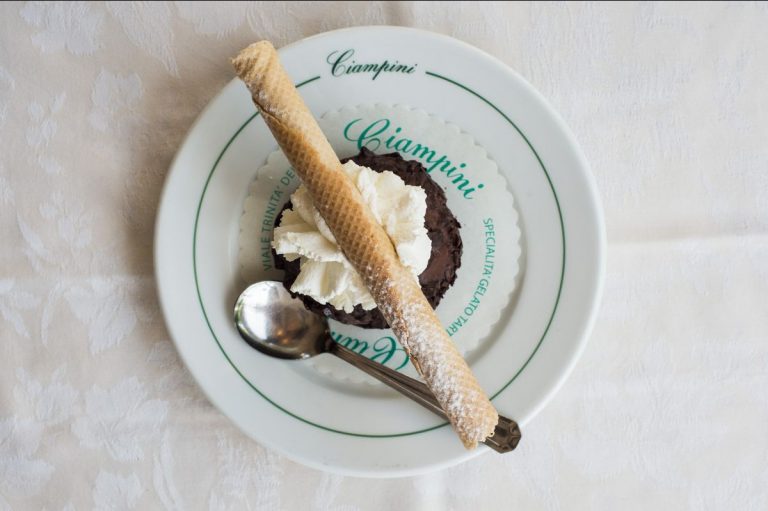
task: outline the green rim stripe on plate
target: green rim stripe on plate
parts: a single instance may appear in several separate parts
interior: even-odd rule
[[[219,349],[227,361],[246,384],[277,409],[300,421],[326,431],[350,436],[370,438],[390,438],[414,435],[438,429],[448,425],[447,421],[428,428],[409,432],[386,434],[370,434],[345,431],[318,424],[302,417],[286,409],[272,400],[258,389],[239,369],[230,358],[221,344],[209,320],[203,302],[198,280],[196,259],[197,231],[203,201],[212,177],[227,150],[248,124],[259,115],[257,111],[245,121],[229,140],[218,156],[207,178],[198,204],[194,226],[193,239],[193,268],[198,300],[207,326]],[[427,75],[440,79],[457,86],[481,100],[492,108],[504,118],[518,133],[524,140],[535,156],[545,174],[554,197],[560,221],[563,252],[559,287],[553,310],[543,333],[539,341],[531,354],[522,366],[502,388],[491,396],[491,400],[495,398],[505,390],[525,369],[541,346],[553,321],[559,302],[563,285],[565,264],[565,237],[562,213],[557,195],[549,175],[542,161],[530,142],[517,125],[496,106],[480,94],[458,82],[433,72],[426,71]],[[319,75],[295,85],[299,88],[320,79]]]

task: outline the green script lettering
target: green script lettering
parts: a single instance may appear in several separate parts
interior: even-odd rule
[[[436,170],[447,177],[452,185],[466,199],[474,199],[474,193],[484,188],[484,183],[473,183],[470,170],[464,162],[456,164],[445,154],[438,155],[437,151],[404,135],[401,136],[403,127],[393,127],[390,119],[382,118],[376,120],[363,127],[360,125],[362,118],[351,120],[344,128],[342,133],[345,139],[356,144],[358,149],[365,147],[373,151],[381,148],[382,144],[388,149],[393,149],[404,155],[414,157],[422,161],[429,174]]]

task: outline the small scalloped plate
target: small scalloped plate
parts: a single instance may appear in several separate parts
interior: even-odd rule
[[[436,311],[460,353],[471,363],[478,347],[495,339],[489,335],[515,291],[521,251],[517,212],[505,178],[499,172],[497,165],[471,135],[427,112],[402,105],[375,104],[344,108],[324,113],[317,121],[339,158],[355,155],[363,146],[382,154],[399,150],[405,158],[420,161],[446,193],[448,207],[460,222],[463,248],[455,282],[445,294]],[[273,233],[269,228],[299,183],[285,156],[277,149],[258,170],[244,203],[244,212],[240,222],[240,249],[239,260],[244,284],[258,281],[283,279],[282,271],[275,269],[270,252],[270,243]],[[362,355],[416,378],[417,372],[389,329],[365,329],[330,320],[330,328],[334,339]],[[336,357],[316,357],[308,363],[322,374],[345,384],[383,385],[376,380]]]
[[[586,162],[571,133],[544,99],[525,81],[495,58],[452,38],[413,29],[393,27],[359,27],[320,34],[280,49],[281,59],[311,110],[317,115],[351,106],[376,103],[405,104],[428,112],[468,132],[498,165],[516,202],[522,251],[516,292],[488,334],[489,340],[471,354],[470,365],[500,412],[525,426],[561,385],[581,353],[595,317],[602,282],[605,244],[602,215],[595,187]],[[388,477],[418,474],[450,466],[488,451],[484,445],[467,452],[446,424],[417,405],[382,387],[348,385],[319,374],[304,362],[277,361],[257,353],[240,340],[232,321],[232,305],[245,284],[240,280],[239,229],[243,203],[256,172],[276,146],[242,83],[234,79],[205,109],[180,148],[167,178],[157,219],[155,246],[155,268],[163,314],[181,357],[210,400],[249,436],[299,462],[324,470],[357,476]],[[504,271],[504,261],[495,261],[499,271]],[[505,229],[501,219],[493,228]]]

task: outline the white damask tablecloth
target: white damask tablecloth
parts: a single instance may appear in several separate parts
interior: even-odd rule
[[[768,510],[768,17],[768,3],[641,4],[226,3],[26,3],[0,4],[0,498],[0,510],[169,509],[397,509],[711,509]],[[609,242],[606,288],[595,331],[580,363],[558,396],[528,426],[518,452],[504,456],[487,455],[437,474],[396,480],[364,480],[326,474],[295,464],[247,439],[207,402],[179,361],[159,314],[152,268],[153,224],[164,176],[182,138],[203,107],[233,75],[227,58],[255,39],[268,38],[279,46],[328,29],[363,24],[411,25],[455,36],[494,54],[521,73],[548,98],[573,129],[593,167],[604,204]]]

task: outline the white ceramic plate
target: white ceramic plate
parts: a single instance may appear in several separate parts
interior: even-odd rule
[[[498,60],[460,41],[431,33],[398,27],[361,27],[320,34],[281,49],[281,59],[315,115],[347,106],[383,102],[417,107],[457,125],[475,138],[498,164],[517,202],[523,242],[523,268],[517,293],[470,364],[499,411],[521,423],[525,440],[525,426],[565,379],[583,348],[596,311],[602,279],[605,241],[598,197],[584,157],[564,123],[533,88]],[[238,233],[242,204],[255,173],[276,146],[242,83],[234,79],[206,108],[180,148],[166,182],[156,225],[155,266],[163,313],[182,359],[212,402],[247,434],[297,461],[321,469],[358,476],[405,476],[447,467],[487,451],[485,446],[466,452],[448,426],[418,406],[386,389],[343,385],[316,373],[301,362],[278,361],[257,353],[239,339],[231,319],[234,300],[245,285],[238,277]],[[353,67],[357,64],[380,64],[385,61],[404,65],[375,75],[374,66]]]

